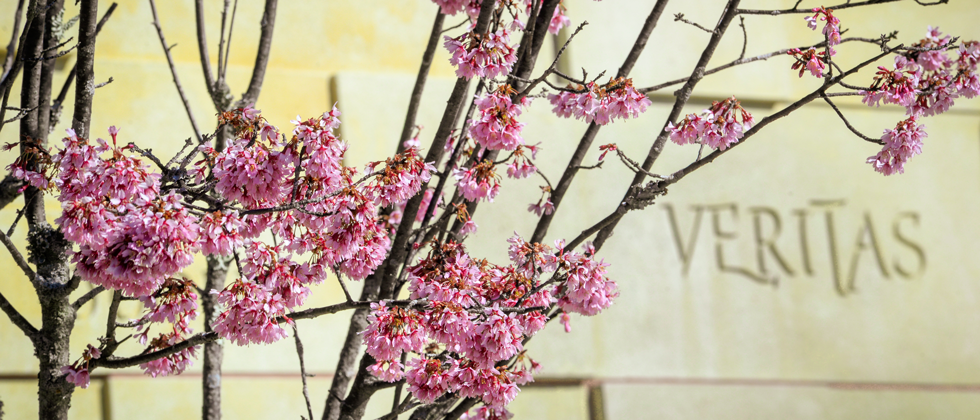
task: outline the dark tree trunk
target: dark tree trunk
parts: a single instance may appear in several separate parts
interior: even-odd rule
[[[222,375],[223,345],[218,341],[212,341],[205,344],[203,357],[202,392],[202,420],[219,420],[221,416],[221,397]],[[216,256],[210,256],[207,261],[207,280],[201,297],[205,323],[205,331],[212,331],[211,324],[220,312],[216,310],[217,304],[217,295],[210,294],[210,290],[221,290],[224,286],[228,270],[228,261]]]

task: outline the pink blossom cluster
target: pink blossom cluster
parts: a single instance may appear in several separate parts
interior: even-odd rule
[[[143,372],[152,377],[174,375],[178,375],[182,373],[192,364],[193,360],[197,358],[196,352],[199,346],[191,346],[168,356],[150,361],[139,365]],[[152,340],[146,350],[152,351],[161,350],[172,346],[186,338],[176,333],[164,334]]]
[[[453,170],[453,175],[457,180],[457,186],[465,199],[469,201],[485,200],[491,203],[498,193],[500,186],[499,182],[500,178],[494,171],[494,166],[492,161],[484,161],[469,168],[457,168]]]
[[[384,167],[366,188],[366,192],[373,197],[375,202],[382,207],[406,202],[420,190],[423,183],[428,182],[435,169],[432,163],[424,162],[418,153],[418,148],[410,147],[400,154],[386,160]],[[373,171],[374,166],[381,162],[375,162],[369,165],[368,170]]]
[[[216,153],[208,146],[201,146],[205,151],[215,155],[213,174],[217,182],[214,189],[227,199],[241,202],[250,207],[257,207],[267,203],[277,203],[284,199],[289,189],[289,176],[294,173],[295,156],[282,151],[282,145],[276,136],[267,141],[254,141],[249,138],[240,138],[233,141],[223,153]]]
[[[614,298],[619,295],[616,283],[608,279],[605,268],[609,264],[595,260],[595,250],[589,242],[585,247],[584,253],[566,252],[559,256],[559,266],[567,272],[567,280],[564,285],[556,289],[556,294],[559,298],[559,304],[563,310],[590,316],[597,314],[611,305]]]
[[[586,123],[594,123],[598,125],[605,125],[613,122],[618,118],[627,119],[636,118],[648,108],[652,103],[644,94],[640,93],[633,87],[632,79],[624,78],[614,78],[604,85],[599,85],[594,82],[588,82],[585,86],[577,85],[569,85],[568,90],[560,91],[556,94],[549,94],[549,101],[554,106],[553,111],[556,115],[565,118],[574,117],[578,119],[584,119]]]
[[[460,418],[460,420],[508,420],[513,418],[513,414],[505,409],[495,409],[487,406],[483,406],[475,409],[471,412],[464,413]]]
[[[732,97],[721,102],[713,102],[711,108],[705,110],[700,114],[689,114],[680,122],[676,125],[669,123],[665,130],[670,132],[670,139],[679,145],[694,143],[700,143],[719,150],[724,150],[740,140],[745,132],[754,122],[753,116],[741,106],[736,98]]]
[[[915,102],[917,94],[917,86],[919,83],[919,75],[912,71],[904,71],[900,69],[892,70],[879,66],[871,88],[864,92],[863,102],[869,106],[880,106],[879,103],[890,104],[895,104],[907,107],[912,105]]]
[[[479,113],[477,118],[470,120],[469,136],[481,145],[490,150],[514,150],[525,142],[520,133],[525,124],[516,120],[530,103],[530,99],[525,96],[516,104],[512,102],[512,94],[516,92],[508,85],[503,85],[500,89],[477,98],[474,102]]]
[[[230,256],[234,250],[242,246],[244,239],[241,231],[244,226],[244,222],[240,219],[236,210],[229,210],[224,212],[220,211],[206,213],[200,220],[201,234],[201,250],[204,255],[215,255]]]
[[[531,159],[536,157],[538,147],[528,147],[518,146],[514,151],[510,162],[507,167],[507,174],[509,178],[520,179],[527,178],[537,173],[537,168]],[[531,150],[531,158],[528,157],[525,149]]]
[[[85,390],[90,385],[90,379],[89,362],[94,359],[99,359],[101,356],[101,349],[88,345],[81,358],[71,365],[64,366],[60,369],[60,373],[65,376],[67,381]]]
[[[213,329],[222,337],[230,340],[239,345],[246,345],[252,343],[272,343],[286,336],[286,331],[280,324],[277,318],[285,315],[285,305],[281,297],[273,293],[265,286],[240,279],[231,284],[218,294],[218,301],[225,309],[212,324]]]
[[[881,103],[902,105],[910,117],[898,123],[894,130],[885,130],[882,139],[884,147],[877,155],[867,159],[877,171],[886,175],[904,172],[904,165],[911,157],[921,152],[921,140],[927,136],[922,125],[918,125],[918,117],[937,115],[948,111],[959,97],[973,98],[980,95],[980,77],[977,73],[977,64],[980,59],[980,44],[976,41],[963,41],[956,50],[956,58],[950,57],[953,39],[939,31],[937,27],[929,26],[925,37],[907,51],[897,56],[893,71],[881,66],[870,87],[863,92],[863,102],[870,106],[877,106]]]
[[[584,254],[562,251],[540,244],[526,242],[516,235],[508,240],[511,265],[501,266],[471,258],[460,243],[433,244],[429,254],[407,270],[412,303],[409,307],[389,306],[387,302],[374,305],[369,327],[363,332],[368,351],[377,361],[369,370],[385,382],[402,379],[402,372],[410,391],[421,401],[430,402],[448,392],[479,399],[488,407],[500,410],[516,396],[518,387],[533,380],[533,373],[541,367],[526,355],[523,345],[524,340],[541,330],[548,320],[547,311],[558,305],[565,310],[592,315],[607,307],[617,295],[615,283],[606,278],[605,263],[594,261],[592,248],[587,248]],[[407,352],[417,353],[403,367],[397,361]],[[553,273],[553,281],[546,284],[539,277],[545,273]]]
[[[455,38],[446,35],[444,45],[451,54],[450,63],[456,67],[456,73],[457,77],[469,79],[473,77],[492,78],[509,73],[517,59],[514,48],[508,45],[510,41],[509,34],[506,28],[500,28],[495,32],[480,34],[469,32]]]
[[[895,70],[880,67],[870,88],[864,91],[864,102],[870,106],[882,103],[900,105],[906,107],[908,115],[923,116],[937,115],[947,111],[958,97],[974,98],[980,93],[980,78],[977,74],[977,63],[980,58],[980,43],[973,41],[966,41],[960,44],[955,60],[949,56],[949,49],[952,38],[943,34],[936,28],[930,26],[924,39],[913,45],[916,49],[895,58]]]
[[[794,70],[799,70],[799,77],[802,78],[804,73],[808,70],[814,77],[821,78],[825,75],[823,72],[829,60],[826,56],[826,51],[818,52],[812,47],[805,51],[801,51],[799,48],[794,48],[788,51],[787,54],[794,57],[797,61],[790,67]],[[831,48],[831,57],[835,54]]]
[[[160,288],[165,280],[193,262],[193,254],[199,250],[199,239],[200,229],[195,219],[181,203],[181,196],[172,192],[151,202],[130,206],[128,214],[124,215],[109,233],[108,239],[101,249],[94,245],[82,245],[74,260],[78,272],[82,277],[95,284],[122,291],[130,296],[147,296]]]
[[[831,52],[833,46],[840,44],[840,20],[833,15],[833,9],[827,9],[823,7],[816,7],[811,10],[816,14],[803,18],[807,21],[807,26],[812,30],[816,30],[819,21],[826,21],[822,32],[827,39],[828,46],[831,47]]]
[[[170,278],[166,280],[161,288],[152,295],[139,298],[148,311],[138,322],[136,338],[142,344],[146,345],[151,323],[171,323],[170,331],[162,334],[150,341],[149,351],[164,349],[186,339],[193,331],[189,326],[189,321],[195,319],[198,314],[196,301],[198,297],[195,291],[196,287],[191,280]],[[196,347],[190,347],[166,357],[154,360],[140,365],[145,374],[154,377],[180,374],[193,363],[196,353]]]
[[[907,119],[898,123],[894,130],[885,130],[882,139],[884,146],[878,154],[867,159],[877,172],[887,175],[904,173],[904,164],[912,157],[921,153],[922,141],[928,135],[924,130],[925,126],[918,124],[916,116],[912,116]]]

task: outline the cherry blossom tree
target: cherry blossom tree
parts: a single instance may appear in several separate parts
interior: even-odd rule
[[[148,376],[178,375],[204,355],[203,418],[220,418],[220,384],[208,379],[221,368],[220,337],[235,345],[272,343],[292,336],[296,341],[309,417],[313,419],[297,325],[301,320],[353,312],[322,419],[362,419],[368,401],[381,389],[396,388],[390,419],[409,412],[412,419],[509,419],[506,406],[542,367],[524,346],[555,318],[574,335],[569,314],[598,315],[621,293],[599,252],[625,213],[647,207],[687,175],[745,143],[766,126],[819,98],[828,103],[856,136],[882,148],[866,162],[883,175],[901,174],[909,160],[922,152],[926,118],[945,112],[961,97],[972,98],[980,94],[980,42],[960,40],[931,27],[921,41],[902,45],[894,34],[866,38],[844,35],[836,11],[891,2],[887,0],[849,1],[839,5],[767,10],[742,9],[739,0],[727,0],[714,29],[676,17],[711,34],[690,76],[649,87],[629,76],[669,1],[657,0],[617,73],[609,78],[567,75],[557,68],[558,56],[540,75],[533,72],[548,33],[571,32],[558,57],[586,25],[571,21],[561,0],[433,0],[436,15],[396,151],[384,161],[346,163],[343,157],[350,146],[336,133],[344,118],[336,108],[294,120],[291,127],[274,127],[253,106],[260,93],[275,23],[277,0],[266,0],[255,67],[246,93],[235,101],[226,82],[228,46],[222,29],[216,72],[212,71],[203,27],[203,0],[196,1],[201,68],[218,118],[213,132],[203,133],[192,115],[151,0],[153,20],[194,134],[176,156],[158,156],[138,145],[136,127],[107,127],[108,141],[89,129],[92,99],[98,85],[93,66],[95,36],[116,5],[111,5],[99,22],[97,0],[82,0],[77,41],[78,62],[60,95],[52,101],[53,61],[63,46],[62,1],[20,0],[1,82],[0,124],[19,122],[18,155],[0,192],[4,207],[22,195],[25,203],[14,224],[0,239],[37,292],[42,311],[42,327],[35,327],[0,294],[0,309],[33,342],[39,362],[39,417],[65,420],[74,386],[87,387],[93,370],[139,366]],[[702,113],[682,114],[700,80],[731,67],[771,59],[800,76],[823,79],[819,88],[770,115],[755,117],[734,97],[720,98]],[[611,153],[636,175],[624,187],[624,195],[608,216],[586,223],[578,237],[542,242],[578,171],[597,167]],[[464,241],[478,228],[472,218],[476,211],[508,211],[491,206],[501,187],[502,172],[512,179],[542,179],[543,195],[526,210],[539,221],[530,237],[515,233],[506,244],[509,262],[491,262],[468,252]],[[812,44],[746,57],[710,69],[708,64],[733,21],[747,15],[787,16],[819,33]],[[640,162],[613,144],[600,145],[600,162],[588,167],[584,159],[603,126],[645,116],[651,92],[679,85],[671,111]],[[556,185],[534,164],[549,148],[523,136],[524,111],[533,106],[549,106],[558,117],[582,120],[584,133]],[[439,44],[449,52],[458,77],[431,142],[423,142],[414,127],[429,68]],[[876,138],[857,132],[832,100],[841,96],[860,96],[868,106],[902,106],[909,116]],[[104,337],[94,337],[81,354],[69,355],[68,341],[78,309],[106,290],[113,295]],[[697,147],[698,157],[687,166],[650,172],[669,139],[679,147]],[[332,305],[303,309],[314,283],[338,281],[347,299]],[[60,142],[47,141],[73,79],[76,88],[71,127]],[[844,43],[872,43],[882,50],[847,69],[834,61]],[[208,259],[208,274],[203,285],[179,276],[198,254]],[[115,321],[121,302],[133,300],[144,306],[143,316],[124,323]],[[22,217],[28,229],[27,258],[9,238]],[[46,194],[61,203],[61,213],[52,227],[44,217]],[[131,336],[145,348],[139,354],[117,354],[120,344]],[[16,78],[22,79],[21,103],[15,108],[6,105]],[[84,280],[98,287],[73,301],[68,296]],[[862,68],[881,65],[871,81],[855,77]],[[465,19],[460,27],[442,30],[448,15]],[[204,312],[205,331],[195,332],[189,323]],[[346,292],[348,282],[363,282],[359,297]],[[222,23],[235,19],[226,2]],[[238,278],[226,280],[232,263]],[[924,6],[946,3],[914,0]],[[8,108],[18,114],[4,121]]]

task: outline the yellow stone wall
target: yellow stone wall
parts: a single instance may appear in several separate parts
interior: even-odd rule
[[[530,353],[545,366],[540,382],[523,390],[511,408],[522,419],[586,419],[597,406],[609,418],[677,419],[974,418],[980,410],[980,312],[975,308],[980,295],[976,210],[980,205],[980,121],[977,101],[958,100],[954,111],[924,120],[929,133],[923,155],[912,159],[904,176],[881,177],[863,161],[879,149],[852,136],[827,106],[815,103],[772,125],[751,141],[674,186],[657,205],[628,216],[602,252],[623,292],[616,305],[598,317],[573,317],[572,333],[551,327],[529,344]],[[385,157],[393,148],[436,7],[429,0],[280,1],[270,66],[257,107],[275,124],[286,126],[295,115],[318,115],[336,102],[343,113],[341,134],[352,145],[346,159],[354,166]],[[97,43],[96,80],[115,79],[95,94],[92,133],[117,125],[122,140],[148,145],[164,157],[176,151],[191,132],[153,28],[147,1],[122,0]],[[295,418],[305,414],[292,339],[270,346],[226,347],[223,408],[227,418]],[[195,418],[200,412],[200,364],[180,377],[149,379],[135,369],[96,372],[91,388],[74,392],[72,419]],[[590,21],[568,51],[565,69],[615,72],[654,2],[637,0],[564,0],[573,22]],[[820,86],[813,77],[796,78],[789,57],[776,57],[708,77],[699,86],[689,112],[734,93],[760,118]],[[688,75],[708,35],[671,19],[675,12],[710,27],[719,17],[721,0],[673,1],[631,76],[642,87]],[[913,1],[837,12],[849,36],[875,36],[898,28],[901,42],[917,41],[930,23],[965,39],[980,39],[980,6],[961,0],[944,7],[917,7]],[[547,241],[573,236],[613,209],[628,183],[630,173],[612,160],[600,170],[581,172],[556,219]],[[505,240],[515,231],[529,236],[535,221],[523,210],[540,195],[536,181],[506,182],[494,204],[481,206],[471,253],[504,262]],[[193,1],[157,0],[161,21],[199,125],[206,131],[214,127],[214,112],[204,87],[194,33]],[[35,363],[29,342],[4,319],[0,324],[0,398],[10,419],[35,417]],[[342,314],[298,323],[305,344],[314,412],[320,414],[348,317]],[[540,98],[527,114],[526,140],[545,145],[539,165],[555,181],[586,125],[554,117]],[[747,16],[748,56],[819,41],[818,33],[807,30],[800,15],[784,17]],[[656,103],[641,118],[604,127],[594,145],[617,142],[630,156],[643,157],[670,109],[670,88],[652,95]],[[254,58],[262,2],[244,0],[239,6],[228,77],[234,95],[245,91]],[[446,52],[438,50],[420,115],[425,142],[431,139],[453,80]],[[10,274],[0,282],[0,290],[36,325],[40,314],[33,291],[4,253],[0,261]],[[900,108],[867,109],[856,100],[839,100],[853,124],[872,136],[904,117]],[[105,332],[106,295],[81,310],[72,341],[73,356]],[[670,172],[694,160],[697,149],[669,144],[654,172]],[[711,65],[737,59],[742,43],[739,27],[732,27]],[[876,52],[874,45],[841,45],[837,60],[846,67]],[[221,1],[208,1],[209,50],[216,61]],[[309,306],[339,302],[343,296],[334,282],[316,288]],[[1,0],[0,35],[9,33],[15,0]],[[785,8],[797,1],[746,0],[743,8]],[[380,417],[390,407],[390,391],[372,403],[368,418]],[[0,226],[10,226],[16,206],[0,211]],[[185,270],[186,276],[201,279],[205,268],[200,262]],[[16,141],[16,127],[10,124],[0,135],[1,142]],[[124,306],[121,317],[137,317],[139,305]],[[55,143],[70,119],[64,116],[52,139]],[[762,242],[770,237],[783,265]],[[554,56],[554,47],[548,42],[542,61]],[[21,225],[14,237],[22,245],[26,229]],[[57,218],[57,203],[50,203],[48,217]],[[119,351],[124,354],[140,351],[132,345]]]

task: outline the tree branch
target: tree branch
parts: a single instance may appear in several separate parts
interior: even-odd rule
[[[14,261],[20,268],[28,278],[29,280],[33,282],[35,278],[35,273],[26,260],[6,233],[0,231],[0,240],[9,252]]]
[[[58,96],[52,103],[49,120],[48,134],[52,132],[60,119],[63,104],[66,99],[69,89],[75,79],[77,71],[77,61],[72,67],[60,91]],[[110,6],[99,21],[96,27],[96,36],[99,34],[102,28],[111,16],[118,5],[115,1]]]
[[[257,101],[261,90],[267,66],[269,60],[275,24],[278,0],[266,0],[261,25],[261,32],[257,54],[250,82],[247,91],[243,94],[240,102],[242,106],[253,104]]]
[[[95,77],[94,66],[95,56],[96,26],[98,22],[98,0],[81,0],[79,27],[79,44],[76,64],[77,72],[77,80],[75,94],[75,99],[72,128],[80,138],[88,138],[90,125],[92,106],[95,90]]]
[[[73,308],[77,311],[83,306],[94,298],[99,294],[106,290],[103,286],[97,286],[77,299],[74,303],[72,303]]]
[[[15,56],[15,49],[20,32],[20,26],[22,18],[23,7],[25,3],[25,0],[19,0],[14,16],[14,21],[10,40],[6,48],[6,55],[1,68],[0,66],[0,79],[5,78],[8,72],[13,67]]]
[[[204,0],[195,0],[195,12],[196,30],[198,42],[199,56],[201,63],[206,85],[209,95],[212,99],[217,97],[216,92],[216,87],[210,63],[207,43],[204,12]]]
[[[860,138],[866,141],[880,145],[884,145],[884,141],[867,136],[860,132],[850,124],[843,114],[839,109],[830,99],[826,94],[821,93],[821,97],[827,102],[836,113],[850,131]]]
[[[668,136],[668,132],[664,130],[668,124],[678,118],[697,84],[704,77],[706,67],[719,44],[729,25],[736,15],[740,0],[729,0],[721,17],[708,43],[702,53],[692,73],[681,90],[676,93],[676,98],[673,108],[644,161],[641,168],[648,172],[662,151]],[[595,240],[595,246],[599,248],[617,224],[618,219],[599,232]],[[634,177],[626,194],[629,195],[636,185],[640,184],[647,175],[639,171]]]
[[[0,308],[10,319],[12,323],[16,326],[29,338],[33,341],[38,334],[38,330],[16,310],[8,300],[0,292]]]
[[[737,14],[760,15],[766,15],[775,16],[785,14],[808,14],[813,13],[812,8],[799,8],[795,7],[791,9],[771,10],[738,9]],[[871,5],[875,5],[895,2],[901,0],[870,0],[855,2],[849,0],[845,3],[832,6],[827,6],[824,8],[836,10]],[[949,0],[939,0],[936,4],[945,3]],[[927,5],[933,4],[924,4],[920,2],[920,4]]]
[[[158,18],[154,0],[149,0],[153,21],[152,23],[155,28],[169,66],[173,81],[186,112],[195,136],[199,143],[203,142],[200,131],[196,122],[188,100],[181,85],[170,51],[173,46],[168,46]]]
[[[442,13],[439,6],[429,39],[422,57],[422,61],[410,99],[403,128],[396,149],[396,154],[401,153],[405,150],[404,143],[410,138],[416,122],[418,110],[421,102],[422,95],[435,52],[438,47],[444,21],[446,15]]]
[[[304,354],[304,348],[299,336],[297,327],[295,323],[290,323],[294,332],[294,338],[296,350],[299,360],[302,385],[302,392],[308,412],[309,420],[313,420],[312,408],[311,405],[307,385],[307,375],[305,367]]]
[[[169,347],[151,352],[125,358],[106,358],[94,359],[89,362],[89,368],[90,372],[99,367],[111,369],[118,369],[135,366],[175,354],[190,347],[200,345],[220,338],[215,332],[208,332],[194,335],[186,340]]]
[[[550,198],[555,209],[551,214],[543,213],[536,226],[531,238],[530,243],[539,243],[544,239],[557,210],[577,173],[581,169],[583,161],[601,127],[593,122],[589,125],[567,165],[565,170],[556,187],[552,190]],[[669,0],[658,0],[645,22],[634,44],[617,73],[617,78],[628,76],[644,49],[650,36],[655,28]]]

